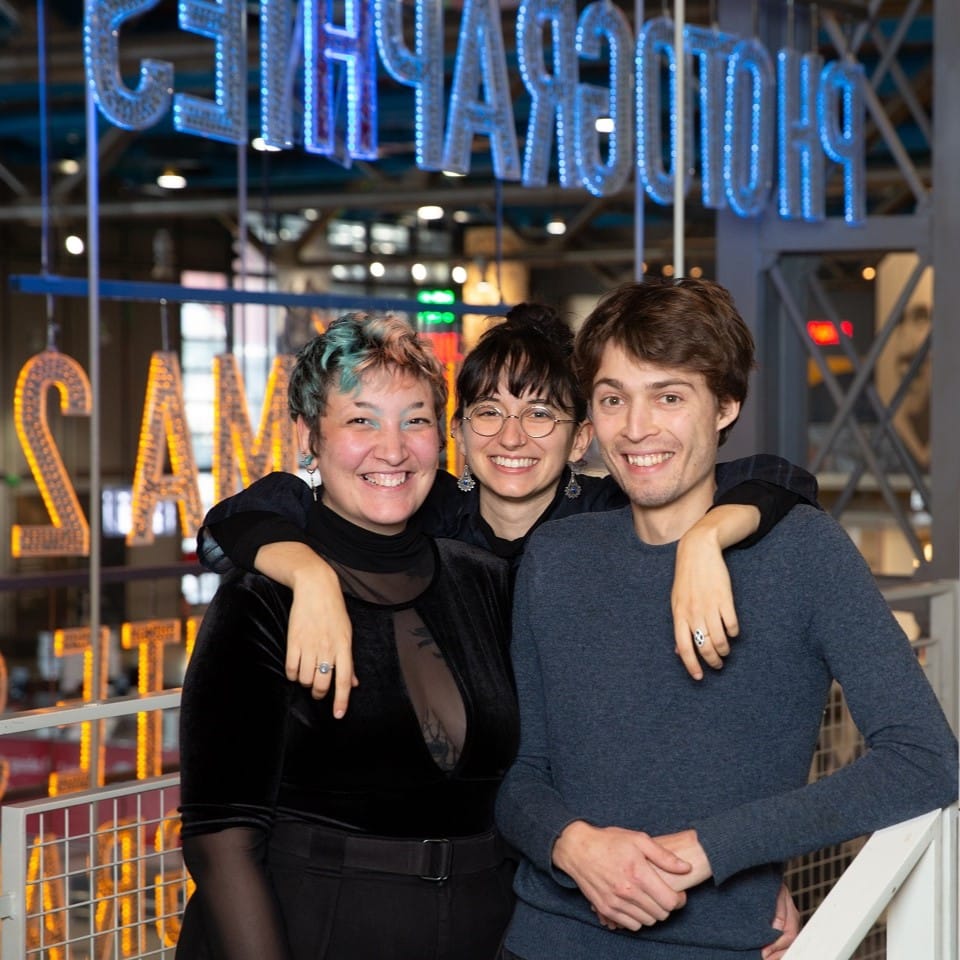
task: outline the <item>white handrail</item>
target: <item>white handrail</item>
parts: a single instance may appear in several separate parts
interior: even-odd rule
[[[86,702],[70,705],[54,706],[0,715],[0,736],[30,732],[41,729],[124,716],[130,716],[146,711],[173,709],[179,706],[181,692],[179,687],[167,690],[118,698]]]
[[[956,956],[956,806],[925,814],[874,833],[815,912],[785,956],[785,960],[848,960],[887,906],[906,900],[913,901],[910,912],[892,908],[888,920],[888,960],[908,957],[912,960],[953,960]],[[922,891],[913,886],[914,874],[925,881]],[[892,952],[905,943],[909,953]],[[917,912],[924,914],[917,923]],[[923,870],[916,870],[923,860]]]

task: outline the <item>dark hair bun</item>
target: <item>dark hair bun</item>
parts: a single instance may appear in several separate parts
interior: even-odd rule
[[[537,302],[521,302],[510,309],[506,316],[503,326],[518,333],[529,331],[545,337],[565,350],[572,350],[573,332],[555,307]]]

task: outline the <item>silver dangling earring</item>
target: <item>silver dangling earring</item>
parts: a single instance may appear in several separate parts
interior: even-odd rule
[[[316,502],[318,498],[317,493],[316,468],[307,470],[310,480],[310,486],[314,502]]]
[[[476,486],[476,482],[471,472],[469,465],[465,463],[462,473],[457,482],[458,489],[463,493],[467,493],[473,490]]]
[[[563,491],[566,498],[570,500],[574,500],[581,496],[582,488],[578,481],[577,473],[571,466],[571,473]]]

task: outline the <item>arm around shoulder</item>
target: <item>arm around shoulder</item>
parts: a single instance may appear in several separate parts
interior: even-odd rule
[[[752,456],[716,464],[716,480],[719,495],[723,495],[739,484],[751,481],[760,481],[788,491],[814,506],[818,505],[818,486],[816,478],[804,468],[776,455],[764,454],[756,454]]]

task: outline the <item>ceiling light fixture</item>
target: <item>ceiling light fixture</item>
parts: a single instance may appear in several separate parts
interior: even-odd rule
[[[442,219],[444,215],[444,210],[442,206],[436,205],[423,205],[418,208],[417,213],[418,218],[425,221],[430,221]]]
[[[375,261],[369,264],[369,271],[371,275],[376,278],[380,278],[384,276],[385,272],[385,268],[384,264],[378,261]]]
[[[567,232],[567,225],[561,218],[554,217],[546,223],[545,228],[546,232],[553,236],[561,236]]]
[[[65,175],[70,176],[77,174],[80,169],[80,163],[75,159],[69,158],[65,158],[58,161],[57,166],[58,172]]]
[[[64,244],[66,251],[72,255],[79,256],[85,251],[85,245],[83,239],[76,235],[71,234],[65,238]]]
[[[427,276],[427,269],[425,265],[419,262],[413,264],[411,267],[411,274],[414,280],[418,282],[423,282]]]
[[[164,189],[173,190],[185,189],[187,182],[185,177],[174,169],[168,167],[158,176],[156,182],[158,186]]]
[[[442,170],[443,175],[449,178],[461,178],[466,176],[467,174],[462,172],[451,170]]]
[[[257,136],[251,142],[251,146],[255,151],[262,152],[280,152],[281,148],[267,143],[262,136]]]
[[[615,126],[613,119],[610,117],[598,117],[595,122],[595,130],[599,133],[609,134],[614,132]]]
[[[468,275],[467,269],[462,265],[458,264],[453,267],[451,271],[451,278],[455,283],[463,285],[466,282]]]

